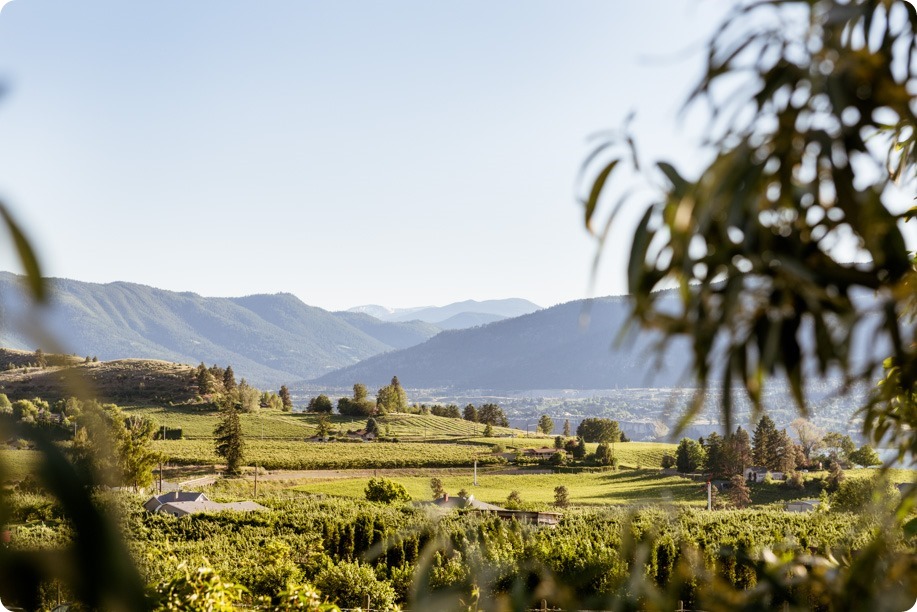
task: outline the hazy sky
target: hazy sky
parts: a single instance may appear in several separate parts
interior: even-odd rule
[[[630,110],[638,111],[634,126],[646,155],[688,161],[697,155],[689,125],[680,127],[675,114],[702,65],[701,45],[724,10],[721,0],[428,2],[179,1],[127,2],[15,0],[0,11],[0,76],[8,91],[0,101],[0,192],[39,247],[46,275],[96,282],[121,280],[218,297],[288,290],[310,304],[334,309],[369,303],[399,306],[442,304],[457,300],[524,297],[545,306],[587,296],[593,244],[584,232],[573,184],[593,132],[619,126]],[[597,294],[621,293],[625,241],[619,239],[607,254]],[[20,271],[7,246],[0,268]]]

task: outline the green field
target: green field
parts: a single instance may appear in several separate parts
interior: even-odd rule
[[[259,465],[270,470],[359,469],[415,467],[448,467],[472,465],[477,456],[479,464],[500,463],[506,461],[501,457],[493,455],[487,448],[479,445],[413,442],[393,443],[354,443],[342,442],[320,443],[250,438],[245,443],[245,465]],[[154,445],[157,451],[163,452],[171,464],[216,464],[220,462],[214,451],[214,444],[211,439],[155,441]]]
[[[554,503],[554,487],[567,486],[571,505],[611,505],[678,502],[682,504],[703,506],[706,498],[700,484],[680,477],[664,477],[656,470],[625,470],[596,473],[566,474],[497,474],[478,473],[478,486],[473,486],[473,472],[469,469],[466,474],[438,474],[447,492],[454,495],[464,488],[479,500],[500,505],[505,503],[508,493],[518,490],[524,503],[543,505]],[[342,479],[303,481],[293,488],[299,491],[349,497],[363,498],[368,476]],[[391,476],[390,479],[402,484],[414,500],[428,500],[432,498],[429,476]]]
[[[385,435],[408,441],[437,440],[454,440],[472,437],[483,432],[484,426],[460,419],[443,418],[431,415],[392,414],[375,417]],[[275,439],[301,440],[315,434],[318,416],[313,413],[295,413],[264,409],[253,413],[242,413],[241,418],[244,434],[250,438],[261,437]],[[160,426],[182,429],[184,438],[211,438],[220,418],[219,412],[190,406],[147,406],[123,408],[126,412],[148,418]],[[344,416],[333,414],[328,417],[335,431],[342,433],[364,427],[368,419]],[[495,434],[510,434],[514,436],[523,432],[507,428],[494,427]]]

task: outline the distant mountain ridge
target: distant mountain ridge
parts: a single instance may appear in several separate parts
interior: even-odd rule
[[[502,299],[478,301],[474,300],[467,300],[442,306],[433,306],[393,309],[374,304],[359,306],[350,309],[346,312],[359,312],[368,314],[384,321],[403,322],[417,320],[439,325],[444,322],[449,322],[445,329],[454,329],[487,323],[502,319],[515,317],[531,313],[541,309],[537,304],[521,298]],[[469,321],[472,325],[464,325],[464,321]]]
[[[431,388],[514,390],[539,389],[598,389],[655,386],[668,387],[685,383],[688,354],[685,346],[674,343],[658,363],[649,351],[653,339],[650,334],[641,334],[632,345],[616,348],[613,341],[630,312],[630,301],[623,296],[571,302],[475,328],[443,332],[416,346],[372,357],[364,361],[317,378],[314,383],[339,386],[362,382],[372,387],[385,384],[394,374],[408,387]]]
[[[126,358],[162,359],[175,362],[232,365],[236,372],[256,384],[269,387],[316,376],[375,355],[425,340],[440,330],[425,323],[391,323],[353,320],[352,316],[334,313],[308,305],[292,294],[258,295],[234,298],[203,297],[191,292],[178,293],[126,282],[99,284],[63,279],[48,279],[52,299],[46,308],[33,309],[21,289],[21,276],[0,271],[0,346],[31,351],[36,348],[36,341],[23,331],[37,324],[50,331],[66,351],[107,360]]]

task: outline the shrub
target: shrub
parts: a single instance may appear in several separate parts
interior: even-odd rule
[[[385,503],[402,502],[407,502],[412,499],[404,487],[400,484],[385,478],[371,478],[369,481],[365,490],[365,496],[368,501],[372,501]]]
[[[518,509],[522,506],[523,502],[520,494],[518,490],[513,490],[507,497],[506,507],[509,509]]]
[[[343,608],[359,608],[365,606],[371,609],[387,609],[392,608],[395,602],[395,592],[391,585],[378,579],[370,566],[355,562],[341,562],[336,565],[325,569],[319,573],[315,580],[317,588],[324,594]]]
[[[667,453],[662,456],[661,465],[662,469],[669,469],[675,466],[676,462],[675,457]]]
[[[797,471],[793,471],[787,475],[787,478],[785,482],[785,487],[792,489],[800,490],[804,488],[805,484],[803,475]]]
[[[567,460],[566,453],[559,451],[551,455],[550,461],[551,465],[557,466],[561,466],[565,465]]]

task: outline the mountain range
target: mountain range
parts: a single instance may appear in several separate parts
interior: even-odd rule
[[[10,273],[0,271],[0,346],[30,351],[43,344],[29,330],[47,329],[63,351],[108,360],[130,358],[161,359],[175,362],[229,365],[255,385],[271,387],[316,377],[379,354],[418,345],[443,330],[481,325],[510,316],[516,312],[531,312],[539,307],[525,300],[468,301],[445,306],[408,309],[417,314],[416,318],[403,313],[386,321],[359,311],[332,312],[308,305],[292,294],[285,293],[228,298],[205,297],[189,292],[173,292],[127,282],[100,284],[57,278],[47,279],[51,297],[47,307],[34,309],[21,289],[22,278]]]
[[[462,329],[528,314],[541,309],[541,307],[527,300],[516,298],[498,300],[487,300],[483,301],[467,300],[443,306],[433,306],[393,309],[373,304],[351,308],[348,312],[358,312],[367,314],[384,321],[394,322],[421,321],[434,324],[443,329]]]
[[[229,365],[252,383],[270,387],[314,377],[380,353],[420,342],[439,332],[439,328],[423,322],[389,323],[350,313],[335,313],[308,305],[289,293],[231,298],[203,297],[194,293],[178,293],[126,282],[99,284],[62,279],[48,279],[51,298],[46,308],[32,308],[21,289],[21,276],[0,272],[0,346],[33,351],[39,344],[29,329],[47,329],[63,350],[81,355],[92,355],[104,360],[127,358],[159,359],[177,362]]]
[[[654,337],[642,333],[633,341],[617,345],[615,339],[630,310],[629,300],[623,296],[574,301],[479,327],[443,332],[416,346],[375,356],[319,377],[314,382],[319,385],[345,386],[361,381],[371,387],[385,385],[394,374],[407,387],[429,388],[512,390],[559,389],[602,389],[651,386],[670,387],[686,383],[687,350],[674,343],[658,362],[649,352]]]

